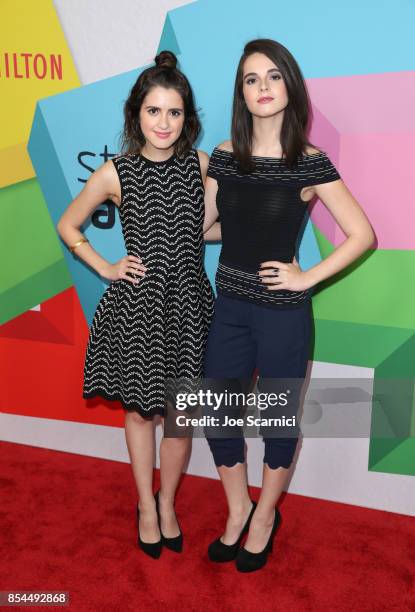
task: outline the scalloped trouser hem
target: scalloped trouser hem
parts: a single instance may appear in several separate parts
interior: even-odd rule
[[[245,441],[243,437],[238,438],[206,438],[213,456],[216,467],[233,467],[238,463],[242,464],[245,463]],[[280,467],[287,469],[291,466],[298,442],[298,438],[267,438],[263,440],[265,448],[263,462],[271,469],[276,469]]]

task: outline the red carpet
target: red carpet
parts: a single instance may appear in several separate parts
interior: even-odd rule
[[[134,509],[136,498],[130,465],[2,442],[0,449],[2,502],[1,507],[2,548],[0,590],[62,590],[70,592],[70,609],[77,611],[111,610],[134,611],[172,610],[217,611],[279,610],[308,611],[415,611],[415,519],[410,517],[290,494],[284,495],[280,502],[283,521],[275,540],[274,551],[264,569],[253,574],[239,574],[232,565],[218,566],[208,562],[206,551],[208,543],[220,533],[225,513],[225,502],[219,482],[190,476],[184,478],[178,498],[177,509],[185,539],[185,550],[181,556],[164,549],[158,562],[148,558],[135,546],[136,532]]]

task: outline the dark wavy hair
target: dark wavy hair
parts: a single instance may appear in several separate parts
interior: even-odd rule
[[[246,105],[243,94],[243,69],[245,61],[249,56],[255,53],[261,53],[265,55],[277,66],[281,73],[287,90],[288,98],[288,103],[285,109],[280,138],[283,153],[288,167],[294,167],[307,145],[313,146],[308,140],[306,135],[311,114],[311,106],[307,89],[302,73],[296,61],[290,52],[282,45],[276,41],[269,39],[255,39],[246,44],[237,69],[234,90],[232,121],[232,142],[234,155],[242,171],[247,172],[253,171],[255,166],[251,157],[253,129],[252,116]]]
[[[120,152],[126,154],[140,152],[145,143],[145,138],[140,126],[139,117],[140,109],[145,97],[153,87],[159,86],[176,90],[182,97],[184,108],[184,123],[182,131],[175,145],[175,152],[180,158],[189,151],[200,133],[201,127],[195,106],[193,93],[189,82],[185,75],[177,68],[177,59],[173,52],[167,51],[162,51],[155,57],[155,65],[148,68],[142,72],[133,86],[124,105],[124,125],[120,140]]]

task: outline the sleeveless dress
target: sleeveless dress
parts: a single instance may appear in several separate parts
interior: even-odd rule
[[[113,281],[106,289],[98,305],[92,322],[85,356],[83,398],[89,398],[99,395],[110,400],[119,400],[125,409],[135,411],[145,417],[165,414],[167,379],[195,379],[203,375],[203,356],[208,330],[213,313],[214,294],[204,269],[203,248],[204,191],[197,151],[192,149],[181,159],[175,154],[165,161],[152,161],[139,154],[122,155],[112,160],[119,177],[121,188],[121,202],[118,209],[127,254],[141,257],[147,271],[136,286],[124,279]]]

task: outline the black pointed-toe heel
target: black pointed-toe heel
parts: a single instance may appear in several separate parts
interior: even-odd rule
[[[252,502],[252,507],[247,520],[236,542],[231,545],[226,545],[221,541],[220,537],[210,544],[208,548],[208,556],[211,561],[219,563],[228,562],[234,560],[238,552],[243,536],[247,533],[252,517],[257,505],[256,502]]]
[[[157,559],[160,557],[162,549],[162,539],[154,543],[150,543],[144,542],[141,538],[139,530],[139,517],[140,511],[137,505],[136,511],[137,509],[137,518],[138,540],[138,545],[144,553],[153,558]]]
[[[273,549],[273,539],[276,531],[281,521],[281,516],[279,511],[276,507],[274,521],[270,536],[264,549],[258,553],[253,553],[242,547],[239,550],[236,557],[236,566],[238,571],[243,572],[252,572],[260,569],[267,563],[268,555]]]
[[[161,530],[160,514],[159,509],[159,490],[155,495],[156,507],[158,518],[162,544],[167,548],[172,551],[177,553],[181,553],[183,549],[183,535],[179,527],[180,534],[177,536],[169,538],[164,536]]]

